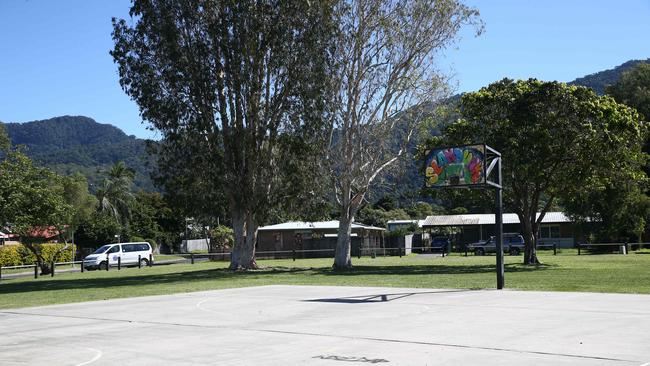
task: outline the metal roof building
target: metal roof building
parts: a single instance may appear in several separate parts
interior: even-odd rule
[[[462,214],[460,215],[439,215],[429,216],[419,225],[423,228],[446,226],[458,226],[481,225],[495,225],[495,214]],[[547,212],[542,220],[542,224],[561,223],[570,223],[571,221],[563,212]],[[517,214],[513,213],[503,213],[503,224],[520,224]],[[537,213],[538,218],[541,213]]]
[[[272,231],[295,230],[338,230],[339,226],[339,220],[330,220],[332,221],[310,222],[294,221],[260,227],[257,231]],[[352,223],[352,230],[356,231],[360,229],[370,230],[385,231],[385,229],[383,228],[366,225],[358,223]]]

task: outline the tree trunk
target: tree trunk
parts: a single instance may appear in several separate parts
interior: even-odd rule
[[[351,227],[354,217],[346,214],[340,216],[336,250],[333,267],[335,269],[348,269],[352,268],[351,257]],[[343,212],[349,212],[348,208],[344,208]]]
[[[528,215],[524,215],[524,219],[522,223],[522,235],[524,239],[525,244],[524,257],[524,264],[529,265],[540,264],[536,254],[536,250],[537,240],[535,233],[533,229],[534,225],[530,220]]]
[[[234,245],[232,250],[230,268],[231,270],[248,269],[258,269],[255,259],[255,249],[257,229],[257,225],[251,214],[241,209],[233,209],[233,216]]]
[[[51,274],[52,269],[50,263],[49,263],[41,258],[38,258],[37,260],[37,264],[40,269],[40,274],[43,275],[47,275]]]

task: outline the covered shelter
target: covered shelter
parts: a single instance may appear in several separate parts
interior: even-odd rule
[[[429,216],[422,222],[422,230],[431,232],[438,228],[451,227],[460,228],[460,232],[455,239],[458,244],[467,244],[489,239],[489,237],[494,235],[495,218],[495,214],[463,214],[459,215],[435,215]],[[540,226],[539,237],[539,243],[544,244],[555,244],[561,248],[569,248],[574,247],[575,240],[575,236],[571,219],[561,212],[547,212],[543,218]],[[504,233],[520,233],[520,222],[516,213],[504,213],[503,216]],[[541,213],[537,213],[538,218]]]
[[[258,257],[287,257],[286,253],[279,253],[275,254],[272,252],[284,252],[296,250],[299,257],[331,257],[335,249],[338,235],[339,221],[333,220],[329,221],[311,222],[294,221],[260,227],[258,231],[256,251],[258,252]],[[356,223],[352,223],[352,252],[360,249],[381,251],[385,246],[384,235],[385,229],[383,228]]]

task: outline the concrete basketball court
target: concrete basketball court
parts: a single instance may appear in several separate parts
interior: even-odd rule
[[[650,365],[650,295],[545,292],[444,290],[353,287],[266,286],[172,295],[134,298],[20,309],[0,310],[0,365],[339,365],[369,364],[406,365]]]

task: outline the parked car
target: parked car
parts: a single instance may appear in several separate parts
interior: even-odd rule
[[[451,244],[451,242],[448,237],[434,237],[431,242],[431,251],[434,252],[438,251],[439,252],[447,252],[449,247]]]
[[[503,251],[507,252],[511,255],[519,255],[523,250],[525,245],[523,237],[519,234],[515,233],[503,233]],[[469,244],[468,248],[476,255],[484,255],[491,252],[496,252],[496,244],[495,237],[491,236],[488,240]]]
[[[84,268],[91,269],[101,269],[105,270],[109,265],[114,266],[118,264],[118,258],[120,258],[121,264],[126,266],[131,265],[138,265],[138,260],[142,266],[148,265],[150,258],[153,260],[152,249],[149,243],[145,242],[130,242],[126,243],[107,244],[99,248],[94,252],[84,258],[83,263]]]

